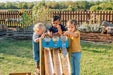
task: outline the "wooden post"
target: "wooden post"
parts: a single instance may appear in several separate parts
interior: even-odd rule
[[[54,65],[55,75],[62,75],[63,74],[62,70],[61,61],[59,53],[59,48],[54,48],[53,51],[53,57]]]
[[[113,11],[111,12],[112,14],[112,18],[111,16],[112,20],[111,19],[112,23],[113,25]]]
[[[40,39],[40,75],[45,75],[44,70],[45,72],[44,68],[45,64],[44,66],[44,51],[42,45],[42,39]]]

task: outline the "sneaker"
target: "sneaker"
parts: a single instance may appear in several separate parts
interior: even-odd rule
[[[36,68],[35,73],[35,75],[40,75],[40,69],[38,68]]]

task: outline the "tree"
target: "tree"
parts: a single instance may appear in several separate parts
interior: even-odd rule
[[[74,9],[73,5],[69,5],[67,9],[71,11],[75,11],[75,7]]]
[[[12,3],[11,2],[7,2],[5,5],[5,8],[10,9],[12,7]]]
[[[97,5],[96,5],[94,7],[93,5],[90,9],[90,11],[98,11],[103,9],[99,6]]]
[[[0,3],[0,9],[5,9],[5,3]]]
[[[28,2],[27,5],[28,9],[32,9],[34,5],[33,2]]]
[[[68,8],[69,5],[73,5],[75,3],[72,1],[69,1],[65,2],[66,9],[67,8]]]

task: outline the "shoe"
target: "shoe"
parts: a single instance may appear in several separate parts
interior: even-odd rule
[[[36,68],[35,73],[35,75],[40,75],[40,69],[38,68]]]

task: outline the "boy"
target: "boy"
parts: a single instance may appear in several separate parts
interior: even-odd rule
[[[53,25],[48,29],[48,33],[51,37],[53,35],[62,34],[64,30],[65,31],[66,31],[65,26],[64,27],[61,23],[60,25],[60,17],[58,16],[53,16],[52,23]]]
[[[39,42],[40,38],[44,38],[45,34],[44,33],[46,29],[44,25],[45,24],[39,23],[38,23],[34,26],[33,30],[34,30],[33,36],[32,40],[33,38],[33,52],[34,60],[36,63],[36,68],[39,72],[40,68],[39,63],[39,57],[40,59],[39,55],[39,51],[40,53],[39,48]]]

